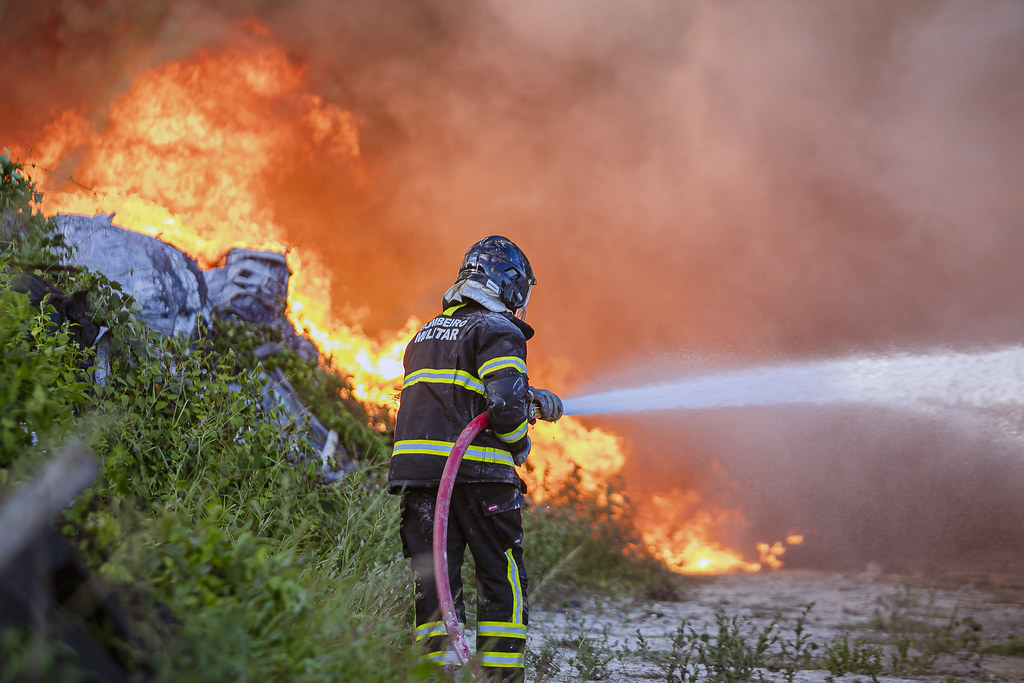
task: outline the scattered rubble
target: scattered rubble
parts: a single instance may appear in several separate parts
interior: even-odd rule
[[[281,253],[233,248],[222,257],[220,265],[204,272],[210,303],[215,314],[225,317],[233,317],[252,323],[273,327],[279,331],[284,344],[307,360],[317,360],[319,353],[315,345],[309,340],[299,335],[285,317],[288,281],[291,274],[285,255]]]
[[[267,342],[253,352],[261,361],[287,348],[309,361],[319,360],[319,351],[313,342],[299,334],[286,316],[288,283],[291,273],[285,253],[231,248],[214,268],[202,271],[194,259],[175,247],[158,239],[122,228],[113,223],[113,216],[101,213],[94,216],[57,214],[57,226],[71,249],[66,265],[86,267],[120,283],[124,293],[132,296],[141,309],[139,317],[150,328],[166,336],[196,336],[213,316],[266,326],[280,334],[281,342]],[[300,431],[318,454],[324,481],[336,481],[355,466],[355,459],[338,444],[338,434],[326,429],[302,403],[282,372],[278,369],[269,374],[264,372],[264,406],[269,415],[277,405],[284,408],[281,427],[299,425]],[[88,345],[102,337],[105,328],[98,331],[92,326]],[[102,364],[94,379],[100,384],[108,371]],[[46,282],[26,281],[37,289],[46,288]],[[105,348],[98,348],[98,356],[103,359]]]

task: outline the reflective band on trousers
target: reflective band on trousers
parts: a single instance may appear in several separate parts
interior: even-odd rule
[[[480,660],[480,665],[486,667],[513,667],[520,668],[525,666],[525,657],[524,653],[490,652],[478,653]]]
[[[523,624],[523,597],[522,592],[521,579],[518,566],[515,561],[511,549],[507,549],[505,553],[508,563],[507,577],[512,590],[513,599],[512,622],[518,624]]]
[[[477,638],[497,637],[526,639],[526,635],[527,627],[520,623],[486,621],[478,624]]]
[[[415,632],[415,640],[418,641],[426,638],[437,637],[442,637],[447,635],[446,627],[442,621],[434,621],[416,627]]]
[[[453,442],[425,440],[403,440],[395,443],[392,455],[407,454],[427,454],[448,457],[454,444]],[[514,461],[508,450],[475,446],[470,446],[463,457],[464,460],[507,465],[514,468]]]

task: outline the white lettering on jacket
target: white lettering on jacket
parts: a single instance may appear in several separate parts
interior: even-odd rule
[[[443,341],[452,341],[456,340],[462,327],[464,327],[467,321],[466,319],[446,317],[438,317],[426,323],[413,339],[413,343],[433,339]]]

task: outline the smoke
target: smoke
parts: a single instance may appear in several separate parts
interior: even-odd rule
[[[16,154],[43,141],[43,127],[62,112],[74,109],[98,126],[139,73],[168,61],[248,43],[280,45],[304,71],[310,90],[355,115],[367,183],[357,186],[324,155],[279,149],[281,177],[266,186],[267,209],[295,247],[334,265],[332,301],[367,308],[363,323],[372,334],[398,328],[409,315],[433,315],[466,247],[484,234],[506,233],[529,253],[540,282],[530,307],[533,380],[566,393],[610,367],[625,367],[656,354],[681,353],[715,366],[944,346],[971,349],[1018,343],[1024,336],[1018,293],[1024,286],[1024,194],[1018,189],[1024,173],[1024,5],[1013,0],[976,3],[875,0],[802,3],[563,0],[486,1],[314,0],[239,2],[54,0],[0,5],[0,19],[12,44],[0,61],[0,134]],[[856,509],[893,549],[907,545],[896,529],[916,528],[909,500],[931,512],[927,537],[950,544],[965,539],[928,500],[1000,499],[1023,482],[1015,465],[1005,478],[963,474],[969,463],[1003,462],[1007,448],[952,428],[881,412],[726,411],[655,424],[611,423],[631,436],[630,487],[656,493],[667,479],[651,477],[666,467],[680,485],[715,478],[718,492],[733,491],[752,528],[769,539],[815,520],[815,538],[837,538]],[[1007,511],[992,502],[968,529],[1000,528]],[[906,474],[927,464],[935,482],[962,482],[964,495]],[[772,496],[760,495],[754,472],[772,480]],[[76,177],[75,157],[69,154],[57,171]],[[892,495],[895,486],[915,493],[910,499]]]
[[[671,481],[700,492],[704,504],[743,511],[743,523],[717,529],[716,538],[732,541],[733,547],[748,548],[761,539],[780,539],[793,530],[806,535],[804,545],[790,548],[784,558],[788,566],[860,570],[872,564],[890,570],[912,570],[1017,573],[1023,516],[1015,493],[1024,474],[1018,443],[1008,443],[991,430],[977,431],[897,413],[861,407],[835,409],[749,409],[643,423],[646,433],[667,443],[680,438],[690,457],[681,461],[666,454],[661,460],[647,462],[641,475],[631,460],[629,478],[638,481],[630,494],[639,499],[650,481]],[[616,425],[628,434],[635,424]],[[714,468],[701,458],[714,459]]]

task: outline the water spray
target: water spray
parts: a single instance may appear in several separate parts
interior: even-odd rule
[[[696,410],[728,407],[803,404],[867,403],[926,413],[952,408],[977,409],[1024,405],[1024,346],[980,353],[950,352],[917,355],[909,354],[875,357],[852,357],[843,359],[763,366],[689,377],[641,386],[608,391],[564,400],[564,413],[570,415],[589,415],[662,410]]]

